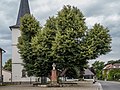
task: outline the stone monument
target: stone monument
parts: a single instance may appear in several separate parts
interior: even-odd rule
[[[54,86],[58,85],[57,80],[57,71],[55,67],[56,67],[56,64],[54,62],[52,66],[53,68],[51,72],[51,85]]]

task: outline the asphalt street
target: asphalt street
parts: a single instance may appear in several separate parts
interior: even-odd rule
[[[108,81],[98,81],[101,83],[103,90],[120,90],[120,82]]]

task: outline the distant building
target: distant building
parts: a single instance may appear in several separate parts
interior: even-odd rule
[[[106,70],[115,69],[119,69],[120,67],[120,63],[116,63],[114,64],[109,64],[107,65],[102,69]]]
[[[84,73],[83,76],[84,80],[93,80],[95,75],[94,74],[91,70],[90,72],[90,69],[84,69]]]
[[[104,67],[103,70],[107,72],[107,73],[112,69],[120,69],[120,63],[116,63],[114,64],[109,64]]]
[[[110,64],[106,65],[103,69],[103,73],[105,76],[105,80],[109,79],[108,78],[109,71],[113,69],[120,69],[120,63],[116,63],[114,64]]]

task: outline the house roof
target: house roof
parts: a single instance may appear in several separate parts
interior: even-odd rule
[[[112,64],[109,64],[107,65],[102,69],[106,70],[104,69],[108,69],[112,68]]]
[[[120,63],[116,63],[114,64],[110,64],[106,65],[103,69],[105,70],[109,69],[120,68]]]
[[[95,75],[88,69],[83,69],[85,70],[83,75]]]
[[[30,14],[30,11],[29,4],[28,0],[21,0],[20,4],[19,11],[17,19],[16,24],[12,26],[10,26],[10,30],[12,28],[19,28],[20,26],[20,21],[21,17],[22,17],[26,14]]]
[[[0,50],[3,50],[1,51],[5,52],[5,49],[4,51],[1,47]]]

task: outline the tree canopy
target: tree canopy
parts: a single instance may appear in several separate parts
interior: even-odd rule
[[[4,69],[10,71],[12,71],[12,59],[8,59],[5,63],[5,64],[3,68]]]
[[[32,15],[26,14],[21,20],[20,31],[21,29],[21,35],[18,39],[18,43],[19,42],[17,46],[18,46],[20,55],[21,55],[21,57],[23,60],[23,64],[26,71],[28,72],[28,76],[34,75],[35,71],[34,73],[34,66],[36,58],[35,54],[32,52],[31,43],[32,38],[34,37],[41,28],[39,25],[39,23]]]
[[[108,73],[108,80],[118,80],[119,82],[120,78],[120,69],[111,69]]]
[[[109,34],[109,30],[103,26],[99,24],[95,24],[91,29],[88,29],[85,22],[85,18],[81,11],[76,7],[72,7],[68,5],[64,6],[62,10],[58,12],[58,13],[54,18],[54,16],[49,18],[46,22],[45,26],[41,28],[39,25],[37,21],[33,16],[29,15],[23,17],[21,21],[21,36],[19,39],[19,43],[18,45],[19,51],[24,62],[25,69],[28,71],[29,75],[42,76],[49,76],[50,72],[52,68],[52,63],[56,63],[57,65],[57,69],[64,70],[67,68],[76,67],[78,67],[80,71],[83,70],[84,66],[88,63],[88,60],[93,59],[95,59],[101,55],[104,55],[111,51],[111,45],[110,47],[111,39],[111,38]]]
[[[105,62],[99,61],[95,61],[92,65],[93,69],[94,68],[96,75],[97,78],[99,79],[103,79],[103,77],[102,72],[105,65]]]
[[[120,63],[120,59],[118,60],[111,60],[107,62],[107,64],[111,64]]]

